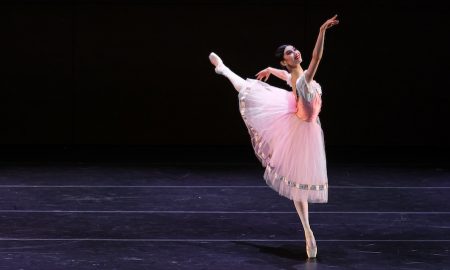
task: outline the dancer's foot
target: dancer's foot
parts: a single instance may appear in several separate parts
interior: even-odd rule
[[[222,75],[225,68],[226,68],[221,59],[218,55],[213,52],[211,52],[209,56],[210,61],[215,67],[215,72]]]
[[[308,258],[315,258],[317,255],[317,247],[314,235],[312,231],[310,231],[306,233],[305,232],[306,248]]]

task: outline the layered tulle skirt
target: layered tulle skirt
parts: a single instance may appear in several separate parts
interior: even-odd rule
[[[297,109],[295,97],[292,93],[257,80],[247,79],[246,85],[239,93],[239,105],[241,114],[250,134],[252,144],[257,157],[265,168],[264,178],[269,186],[283,196],[295,201],[307,201],[313,203],[326,203],[328,199],[328,184],[323,131],[319,121],[305,122],[295,115]]]

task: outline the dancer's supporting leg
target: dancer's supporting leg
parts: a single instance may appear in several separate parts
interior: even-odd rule
[[[305,234],[306,246],[307,254],[309,258],[313,258],[316,257],[317,252],[317,248],[315,240],[314,235],[310,227],[309,220],[308,202],[306,201],[294,201],[294,204],[301,221]]]
[[[212,64],[216,67],[215,69],[215,73],[223,75],[228,78],[238,92],[243,88],[246,82],[245,80],[233,72],[227,67],[225,66],[219,56],[218,56],[214,53],[209,54],[209,58]]]

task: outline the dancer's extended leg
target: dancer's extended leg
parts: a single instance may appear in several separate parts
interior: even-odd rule
[[[228,78],[238,92],[243,88],[246,83],[246,81],[242,78],[229,69],[227,66],[225,66],[219,56],[218,56],[214,53],[209,54],[209,58],[212,64],[216,67],[215,69],[215,73],[223,75]]]

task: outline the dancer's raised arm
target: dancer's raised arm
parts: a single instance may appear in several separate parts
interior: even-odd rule
[[[264,79],[264,81],[267,81],[270,76],[271,73],[282,80],[286,81],[288,78],[289,73],[287,71],[270,67],[266,68],[267,69],[262,70],[256,74],[257,78],[255,79],[260,80]]]
[[[337,14],[330,19],[327,20],[320,28],[319,34],[316,42],[311,61],[308,68],[308,72],[305,75],[306,82],[308,83],[312,81],[316,72],[323,54],[324,41],[325,37],[325,33],[327,29],[339,23],[339,19],[338,21],[337,18]]]

